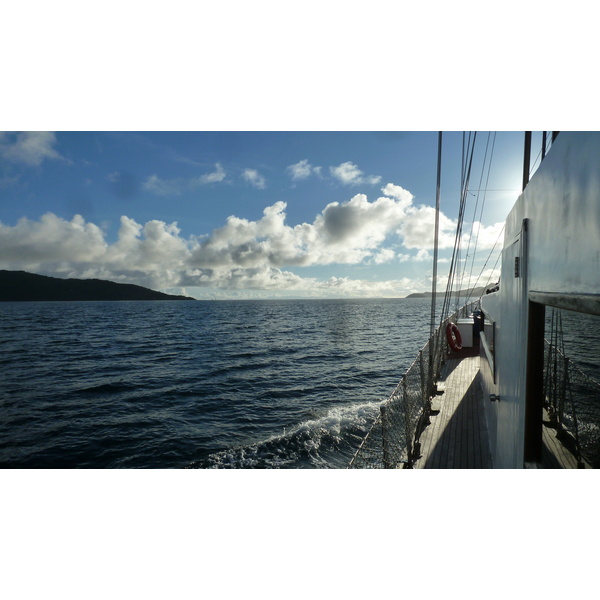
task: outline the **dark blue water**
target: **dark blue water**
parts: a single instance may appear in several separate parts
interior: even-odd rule
[[[429,301],[418,299],[382,300],[353,300],[166,302],[0,303],[0,466],[18,468],[253,468],[345,468],[375,417],[380,403],[388,396],[429,335]]]
[[[347,465],[376,416],[381,402],[386,399],[429,336],[429,299],[374,299],[366,300],[284,300],[280,301],[0,303],[0,468],[339,468]],[[598,377],[598,353],[597,318],[565,312],[565,341],[568,353],[591,375]]]

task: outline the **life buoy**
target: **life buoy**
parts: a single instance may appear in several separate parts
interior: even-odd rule
[[[456,324],[449,322],[446,328],[446,335],[448,343],[453,351],[457,352],[462,349],[462,340],[460,332]]]

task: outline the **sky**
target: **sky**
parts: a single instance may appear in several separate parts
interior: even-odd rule
[[[523,129],[594,129],[596,87],[587,65],[595,54],[593,21],[545,10],[540,28],[530,28],[538,9],[513,3],[502,12],[467,1],[461,9],[440,3],[432,20],[430,5],[395,7],[377,0],[368,8],[310,1],[301,10],[268,1],[189,6],[176,0],[170,12],[152,4],[140,12],[136,3],[108,1],[89,15],[61,2],[38,7],[32,20],[28,3],[11,5],[5,19],[14,25],[0,40],[0,48],[13,58],[5,64],[4,80],[11,83],[2,98],[0,149],[0,267],[61,277],[100,278],[204,298],[355,297],[398,297],[431,290],[433,222],[436,188],[437,132],[443,129],[439,285],[444,286],[458,212],[463,130],[479,130],[462,239],[467,257],[462,269],[463,286],[493,282],[499,276],[492,253],[503,221],[522,187]],[[489,140],[487,129],[497,130],[489,179],[482,162]],[[545,32],[560,26],[561,44],[550,44]],[[468,241],[471,230],[478,243],[475,255]],[[539,133],[533,145],[532,161],[539,155]],[[476,191],[485,180],[489,190],[484,198]],[[577,32],[569,44],[563,43],[569,29]],[[19,32],[27,22],[27,44]]]
[[[120,131],[24,131],[0,133],[0,269],[27,271],[56,277],[101,278],[204,299],[315,297],[398,297],[431,290],[438,131],[312,131]],[[444,285],[454,240],[460,195],[463,141],[474,140],[475,146],[463,232],[463,287],[492,283],[498,279],[496,257],[502,245],[502,223],[520,193],[523,157],[523,132],[453,132],[442,133],[442,148],[439,285]],[[531,162],[539,155],[540,146],[535,137]]]

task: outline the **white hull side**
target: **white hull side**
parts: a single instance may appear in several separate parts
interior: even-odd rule
[[[494,351],[495,379],[487,363],[482,357],[482,377],[494,468],[522,468],[524,464],[525,421],[527,372],[528,317],[531,299],[551,295],[562,297],[600,295],[600,133],[573,133],[561,132],[544,161],[507,217],[504,242],[500,292],[482,298],[482,309],[495,322]],[[499,396],[499,401],[489,402],[490,393]],[[514,272],[516,256],[519,260],[518,274]]]

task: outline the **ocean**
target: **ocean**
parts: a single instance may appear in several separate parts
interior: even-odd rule
[[[386,400],[429,336],[430,299],[354,299],[350,300],[291,300],[166,302],[36,302],[0,304],[0,408],[0,468],[165,469],[212,468],[345,468],[377,415],[381,401]]]
[[[293,300],[166,302],[50,302],[4,303],[0,305],[0,365],[1,383],[0,467],[8,468],[345,468],[378,412],[379,404],[389,395],[429,335],[429,299],[360,299],[356,300]]]

